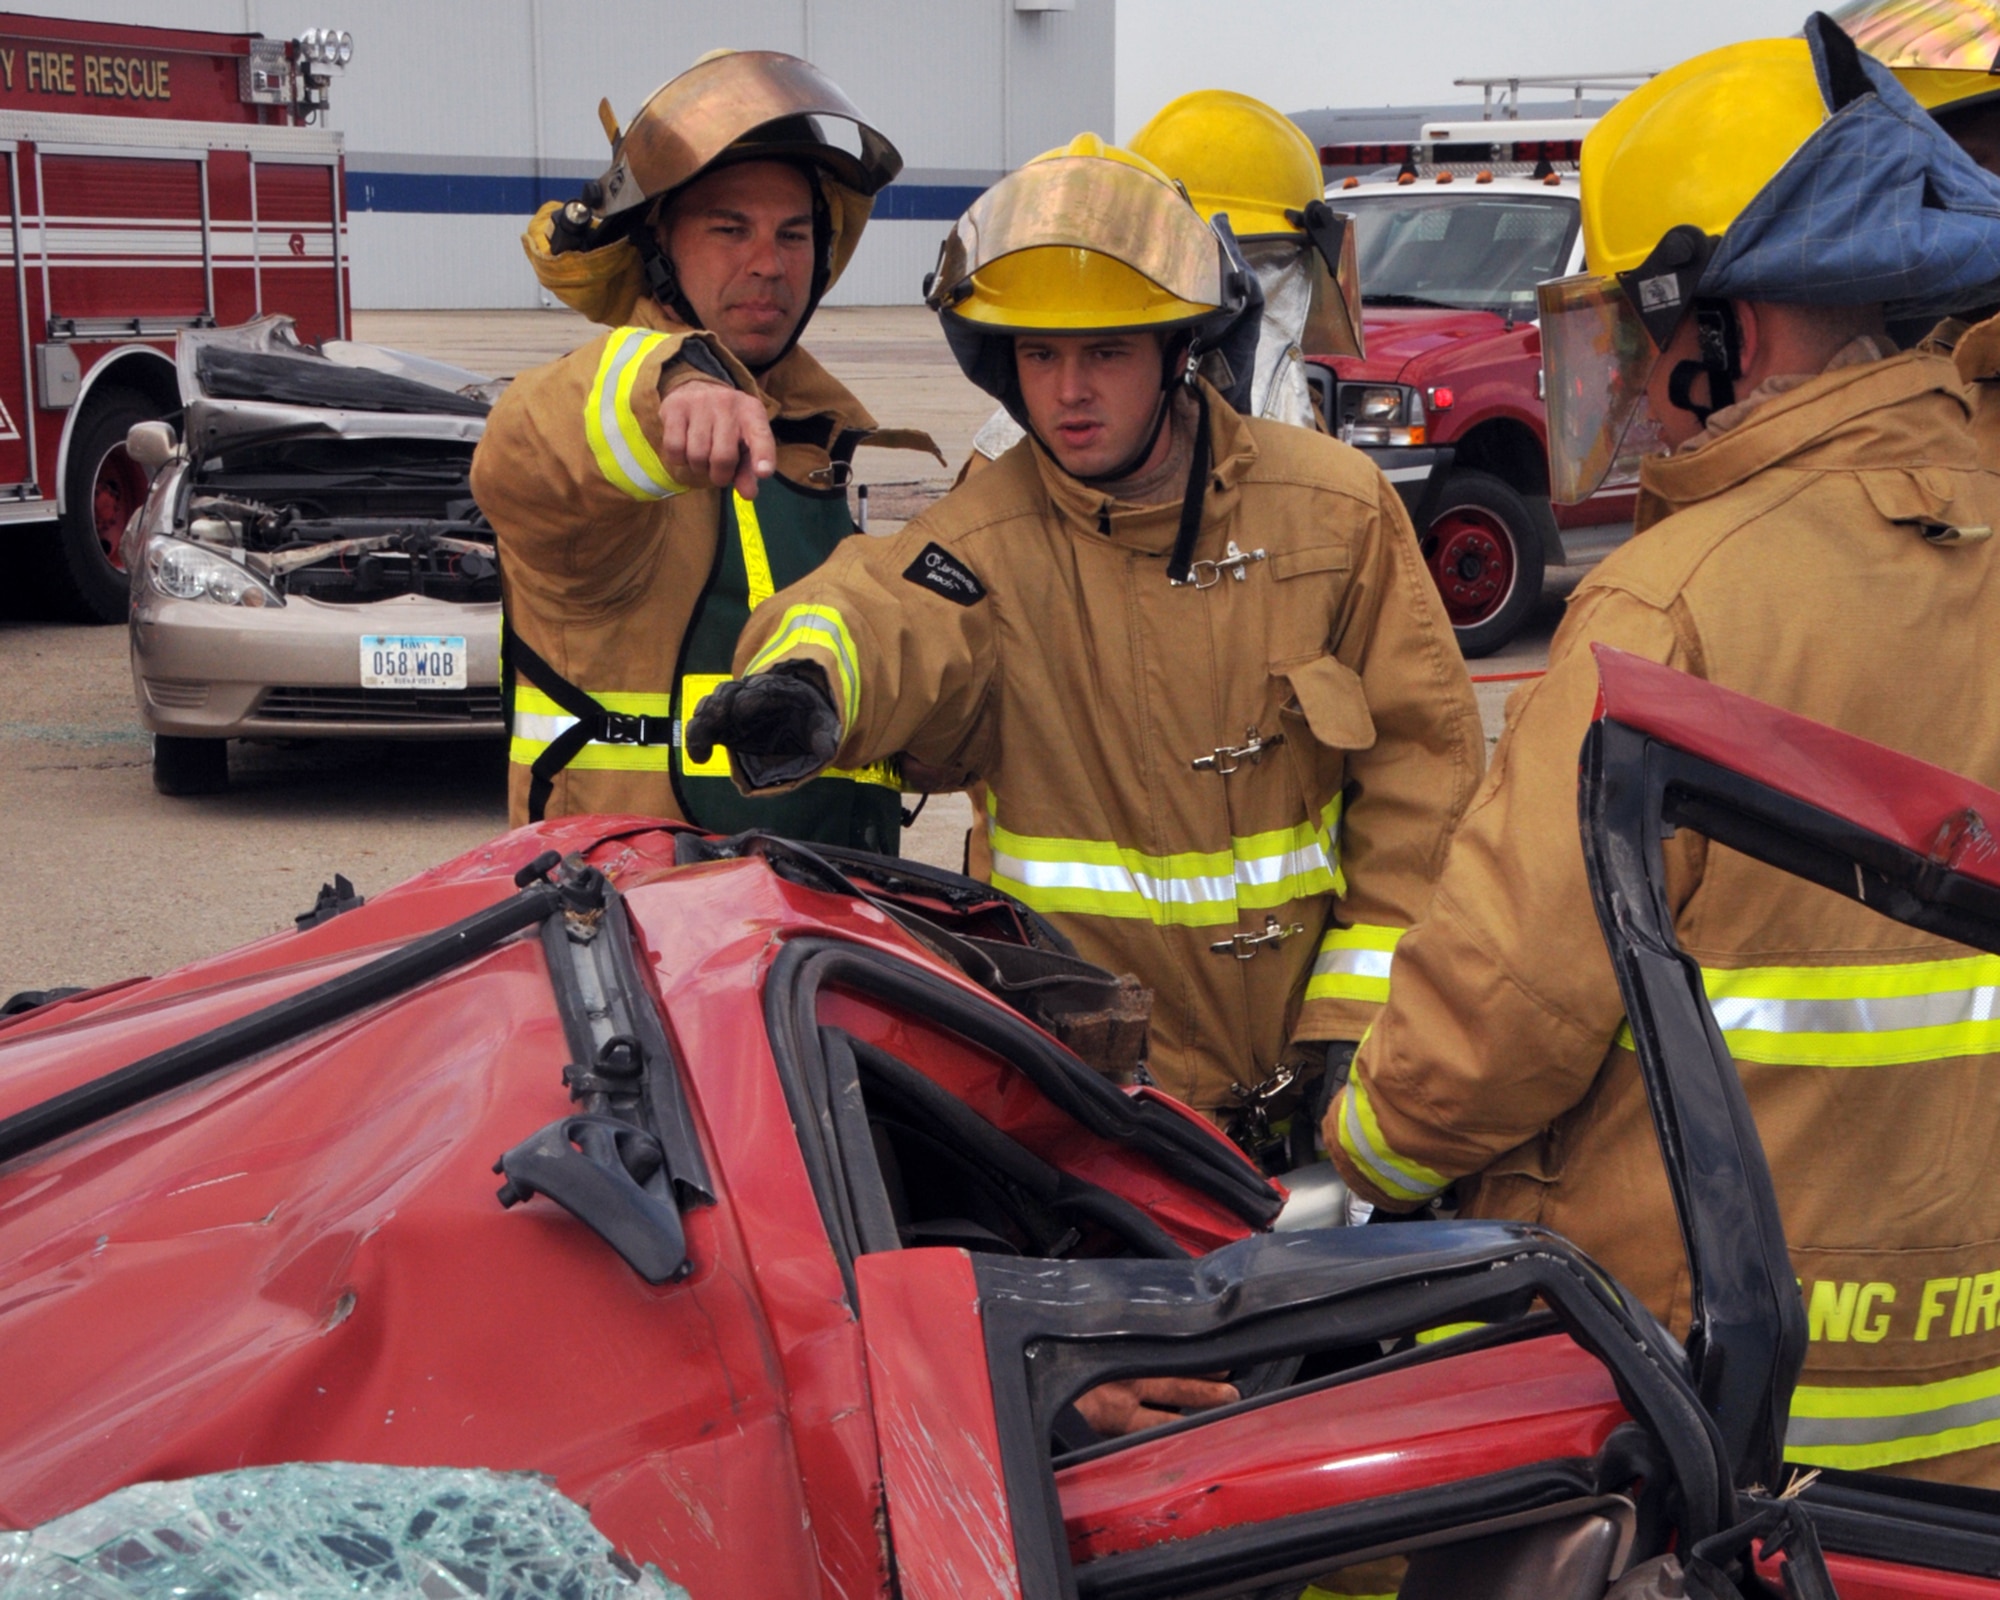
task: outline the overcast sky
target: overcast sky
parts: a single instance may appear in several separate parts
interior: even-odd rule
[[[1193,89],[1216,86],[1253,94],[1288,112],[1322,107],[1436,103],[1478,98],[1478,91],[1453,88],[1454,78],[1627,71],[1663,67],[1705,49],[1746,38],[1796,33],[1814,8],[1811,0],[1404,0],[1117,0],[1117,139],[1127,138],[1166,100]]]

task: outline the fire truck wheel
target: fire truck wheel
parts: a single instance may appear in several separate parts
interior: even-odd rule
[[[1527,503],[1513,487],[1492,474],[1466,469],[1452,474],[1442,487],[1420,547],[1442,597],[1464,657],[1487,656],[1518,633],[1541,596],[1544,574],[1544,558],[1540,537]]]
[[[125,439],[136,422],[157,419],[158,407],[130,389],[110,388],[93,395],[72,436],[65,487],[65,507],[50,576],[57,600],[78,620],[106,623],[124,622],[129,611],[129,586],[120,547],[127,521],[145,498],[148,482],[146,471],[126,453]]]
[[[189,796],[225,792],[229,780],[226,740],[154,735],[152,771],[155,791],[168,796]]]

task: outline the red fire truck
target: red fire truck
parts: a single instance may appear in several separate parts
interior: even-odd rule
[[[34,538],[56,603],[81,619],[123,620],[127,601],[118,540],[147,480],[123,449],[130,425],[178,409],[172,344],[178,331],[286,312],[308,340],[345,337],[348,325],[341,138],[313,122],[325,108],[327,86],[353,48],[347,34],[314,29],[294,40],[0,14],[0,327],[0,523],[23,524],[0,537]]]

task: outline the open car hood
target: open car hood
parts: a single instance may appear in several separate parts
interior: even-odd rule
[[[480,438],[486,415],[503,384],[471,371],[404,352],[355,341],[331,340],[317,347],[300,343],[291,317],[269,316],[231,328],[182,332],[176,346],[177,379],[185,408],[185,437],[204,452],[227,441],[292,433],[310,433],[361,438],[390,436],[468,441]]]

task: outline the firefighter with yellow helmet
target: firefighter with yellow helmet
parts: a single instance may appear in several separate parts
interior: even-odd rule
[[[1248,370],[1225,356],[1253,293],[1242,259],[1153,164],[1087,135],[1018,169],[977,200],[948,236],[928,292],[961,368],[1020,422],[1028,437],[890,539],[855,541],[756,615],[738,648],[739,682],[711,699],[690,727],[690,749],[726,743],[746,790],[762,791],[904,750],[957,785],[984,781],[992,882],[1049,916],[1089,959],[1153,990],[1149,1071],[1167,1091],[1219,1118],[1274,1095],[1330,1041],[1357,1039],[1376,1009],[1382,953],[1420,909],[1483,760],[1483,737],[1464,668],[1398,497],[1364,456],[1322,435],[1241,415],[1201,373]]]
[[[1982,465],[1955,370],[1935,354],[1896,352],[1883,335],[1885,312],[1974,304],[2000,280],[2000,188],[1836,25],[1816,14],[1802,38],[1733,44],[1670,69],[1623,99],[1586,136],[1580,165],[1588,274],[1542,287],[1542,317],[1557,495],[1584,498],[1621,457],[1641,456],[1639,532],[1576,589],[1542,680],[1518,694],[1492,768],[1459,833],[1429,911],[1394,952],[1388,1001],[1325,1124],[1338,1166],[1362,1198],[1407,1211],[1456,1184],[1460,1215],[1539,1221],[1579,1242],[1660,1316],[1686,1327],[1689,1291],[1667,1187],[1610,964],[1592,911],[1577,823],[1577,759],[1598,692],[1591,645],[1629,650],[1992,783],[2000,780],[2000,678],[1990,669],[2000,628],[2000,479]],[[1787,1435],[1790,1460],[2000,1486],[2000,1204],[1987,1155],[2000,1140],[2000,965],[1682,831],[1665,841],[1679,942],[1699,961],[1767,1149],[1812,1336]]]
[[[1359,355],[1364,352],[1356,244],[1349,218],[1326,205],[1318,154],[1300,127],[1266,103],[1233,91],[1201,89],[1171,100],[1133,137],[1129,149],[1181,184],[1204,219],[1223,217],[1259,283],[1263,302],[1252,371],[1243,398],[1250,415],[1312,428],[1325,428],[1304,372],[1306,355]],[[1021,426],[1002,408],[973,438],[976,457],[993,460],[1023,437]]]
[[[512,726],[509,802],[513,823],[591,810],[677,817],[726,833],[749,827],[894,852],[900,821],[900,778],[892,759],[834,772],[780,801],[745,801],[719,759],[690,761],[677,735],[687,716],[728,673],[738,632],[757,603],[820,564],[851,531],[844,488],[848,460],[861,442],[934,448],[920,435],[884,435],[850,393],[797,344],[802,328],[852,256],[877,194],[902,167],[897,151],[810,63],[781,53],[716,51],[658,90],[622,132],[600,108],[614,142],[611,166],[576,202],[542,207],[523,241],[540,282],[609,331],[563,358],[518,377],[495,407],[473,463],[473,493],[496,531],[505,587]]]

